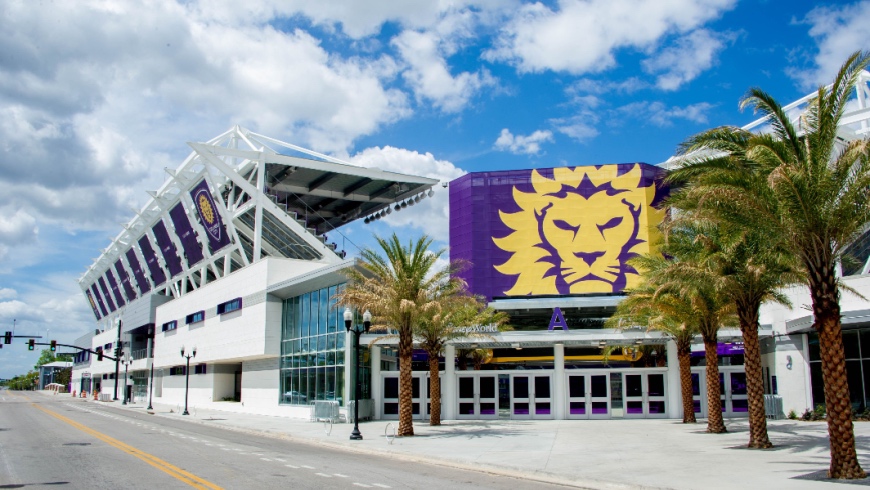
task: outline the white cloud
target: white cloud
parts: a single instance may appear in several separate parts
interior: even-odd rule
[[[607,93],[611,93],[630,94],[642,89],[647,88],[648,84],[637,77],[631,77],[622,81],[610,80],[604,80],[588,78],[582,78],[575,81],[565,90],[566,94],[572,97],[580,97],[580,94],[590,94],[599,95]]]
[[[580,142],[585,142],[601,134],[595,126],[599,120],[597,115],[586,112],[571,117],[563,118],[557,118],[550,121],[560,133]]]
[[[3,300],[14,299],[17,297],[17,293],[18,292],[13,289],[9,288],[0,288],[0,300]]]
[[[705,102],[687,105],[683,107],[677,106],[667,106],[663,103],[658,101],[653,102],[645,101],[640,101],[617,108],[614,112],[634,118],[648,121],[657,126],[662,127],[671,125],[675,119],[680,119],[700,124],[705,124],[708,122],[707,113],[714,105]]]
[[[726,41],[734,36],[715,33],[706,29],[698,29],[685,36],[680,37],[675,43],[659,51],[642,63],[643,67],[647,73],[658,74],[656,81],[656,86],[664,90],[675,90],[685,83],[691,81],[714,64],[716,55],[724,46]]]
[[[563,71],[574,74],[601,72],[616,65],[615,51],[624,48],[646,49],[652,46],[665,35],[690,31],[717,17],[735,4],[735,0],[675,0],[648,2],[625,0],[560,0],[555,10],[541,3],[527,4],[521,7],[513,18],[504,28],[493,49],[484,54],[487,59],[508,61],[522,72]]]
[[[813,67],[806,70],[793,67],[789,70],[790,74],[809,90],[816,86],[830,84],[845,59],[858,49],[866,49],[870,44],[870,2],[866,0],[838,7],[818,7],[810,11],[801,22],[811,25],[809,33],[815,40],[819,51],[813,55]]]
[[[446,113],[457,112],[464,108],[470,99],[483,88],[495,85],[496,81],[485,68],[474,72],[463,72],[455,76],[451,74],[445,58],[452,50],[452,46],[444,46],[444,38],[434,31],[422,32],[406,30],[393,39],[392,43],[409,67],[401,74],[418,98],[431,100],[434,105]]]
[[[0,208],[0,244],[11,245],[28,244],[36,241],[38,234],[38,229],[35,218],[23,210],[18,209],[13,212],[8,208]]]
[[[449,182],[467,173],[449,161],[436,159],[431,153],[421,153],[414,151],[387,146],[368,148],[350,158],[352,163],[366,167],[433,178],[443,182]],[[447,242],[449,231],[449,208],[448,191],[435,185],[433,197],[424,199],[412,207],[408,207],[399,212],[393,211],[383,220],[392,227],[413,227],[421,230],[437,241]]]
[[[494,148],[501,151],[509,151],[515,154],[525,154],[532,155],[540,153],[540,145],[545,142],[553,142],[553,133],[548,130],[537,130],[527,136],[519,135],[513,135],[509,129],[503,128],[498,138],[494,144]]]

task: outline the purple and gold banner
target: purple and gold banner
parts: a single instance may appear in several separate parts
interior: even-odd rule
[[[133,249],[131,248],[125,253],[140,291],[143,295],[149,292],[151,288],[144,273],[144,271]]]
[[[97,289],[97,283],[93,283],[90,289],[91,296],[97,300],[98,305],[103,317],[108,316],[108,311]]]
[[[175,277],[183,271],[183,268],[175,246],[171,240],[167,229],[164,222],[161,219],[152,229],[159,248],[165,261],[171,277]]]
[[[203,260],[204,256],[201,247],[193,230],[182,203],[179,203],[168,212],[175,228],[176,236],[180,239],[187,261],[189,267]]]
[[[106,288],[106,283],[103,277],[98,278],[98,283],[104,299],[107,303],[110,312],[114,312],[117,309],[110,295],[109,296],[109,291],[107,287]]]
[[[115,279],[110,268],[106,272],[106,277],[113,295],[119,308],[125,306],[125,301],[118,284]]]
[[[470,266],[459,275],[468,282],[470,291],[488,298],[512,296],[617,293],[638,283],[640,275],[626,262],[634,256],[652,253],[664,212],[656,208],[668,194],[668,188],[661,183],[666,173],[662,168],[640,163],[594,166],[549,168],[545,169],[470,173],[450,183],[450,259],[466,261]]]
[[[126,295],[128,301],[132,301],[137,298],[137,294],[130,281],[130,278],[123,266],[121,259],[118,259],[114,265],[115,269],[118,274],[120,282],[123,288]]]
[[[158,287],[166,281],[166,276],[158,262],[156,254],[147,236],[143,236],[138,241],[139,246],[145,260],[155,286]]]
[[[217,209],[205,179],[204,179],[189,192],[196,208],[201,223],[207,233],[210,250],[214,252],[224,247],[230,243],[229,237],[223,224],[221,216]]]
[[[95,301],[92,294],[91,294],[90,290],[85,290],[85,292],[86,296],[95,316],[96,320],[100,320],[101,316],[99,312]]]

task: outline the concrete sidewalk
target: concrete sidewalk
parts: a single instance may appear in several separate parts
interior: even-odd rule
[[[870,479],[855,481],[835,481],[824,479],[829,460],[826,424],[822,422],[772,421],[768,423],[770,437],[776,447],[769,450],[750,450],[745,448],[748,438],[748,422],[743,420],[728,421],[728,434],[705,434],[706,424],[685,425],[674,420],[509,421],[447,421],[438,427],[430,427],[427,422],[415,421],[415,437],[389,439],[386,435],[398,422],[378,421],[360,423],[363,441],[349,441],[352,424],[335,424],[328,436],[323,424],[295,419],[191,407],[189,416],[181,416],[177,406],[154,404],[154,415],[241,431],[400,458],[590,488],[662,488],[685,489],[712,488],[742,488],[790,489],[831,488],[839,484],[870,486]],[[858,422],[855,429],[859,456],[865,470],[870,470],[870,423]],[[145,412],[143,404],[123,405],[119,403],[87,402],[96,405]]]

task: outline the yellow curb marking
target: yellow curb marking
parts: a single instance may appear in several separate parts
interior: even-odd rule
[[[112,446],[138,458],[144,461],[150,465],[197,489],[202,489],[223,490],[222,488],[210,482],[188,472],[150,454],[140,450],[70,419],[53,411],[33,403],[32,405],[42,411]]]

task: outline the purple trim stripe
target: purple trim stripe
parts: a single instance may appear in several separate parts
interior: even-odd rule
[[[170,273],[170,277],[174,277],[182,272],[183,268],[175,246],[171,240],[167,229],[164,222],[161,220],[151,229],[154,233],[156,241]]]
[[[105,281],[103,277],[98,278],[98,283],[103,296],[108,305],[110,312],[114,312],[117,309],[110,295]]]
[[[187,216],[182,203],[179,203],[170,210],[169,214],[175,229],[176,236],[180,239],[187,261],[189,267],[203,260],[202,246],[200,244]]]
[[[96,300],[103,317],[109,314],[107,310],[102,298],[98,292],[97,287],[97,283],[93,283],[90,289],[93,296]]]
[[[156,288],[166,281],[166,277],[157,260],[156,254],[147,236],[142,236],[138,242],[142,253],[150,272],[152,281],[153,281]]]
[[[148,293],[151,289],[150,285],[145,276],[144,271],[133,249],[132,248],[126,252],[126,257],[131,268],[137,284],[142,294]]]
[[[111,288],[112,293],[114,297],[119,308],[125,306],[126,303],[120,289],[118,284],[115,279],[114,275],[112,273],[111,269],[106,270],[106,277]]]
[[[128,301],[132,301],[137,298],[137,294],[131,283],[130,278],[123,266],[123,262],[119,259],[114,264],[117,274],[118,272],[119,279],[126,295]]]

